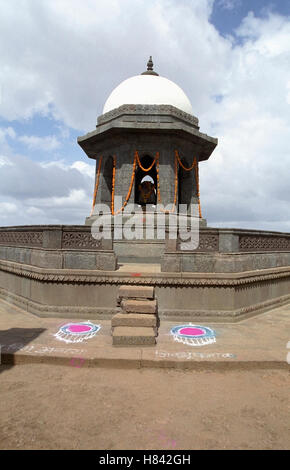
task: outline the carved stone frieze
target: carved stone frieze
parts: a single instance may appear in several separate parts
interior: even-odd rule
[[[43,240],[43,231],[22,231],[16,230],[18,231],[0,231],[0,245],[7,245],[32,246],[42,246]]]
[[[65,231],[62,235],[62,248],[92,248],[101,249],[101,241],[94,238],[92,236],[90,232]]]
[[[239,240],[239,245],[240,251],[290,251],[290,237],[276,236],[265,236],[245,235],[240,235]]]

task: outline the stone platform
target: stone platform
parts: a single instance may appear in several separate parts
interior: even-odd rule
[[[200,229],[200,247],[195,251],[180,251],[178,241],[165,239],[165,250],[160,264],[138,263],[119,263],[115,253],[113,240],[95,240],[91,235],[89,226],[31,226],[27,227],[0,227],[0,298],[39,316],[48,317],[77,318],[81,315],[87,318],[109,320],[120,311],[115,302],[120,285],[154,287],[158,304],[158,313],[161,321],[206,321],[235,322],[290,302],[290,234],[232,229]]]
[[[290,362],[290,304],[278,308],[256,317],[245,320],[238,324],[212,323],[201,323],[213,329],[216,335],[216,343],[204,346],[190,346],[174,341],[169,329],[179,323],[163,321],[159,330],[159,338],[156,346],[134,346],[128,347],[112,346],[111,323],[106,320],[100,320],[99,324],[101,328],[97,335],[81,343],[66,343],[55,338],[55,334],[61,325],[67,322],[67,319],[48,318],[41,318],[0,300],[0,333],[1,355],[2,364],[16,365],[30,363],[38,363],[56,365],[66,365],[70,367],[154,368],[172,368],[197,370],[262,369],[282,369],[289,370],[290,366],[287,362],[287,357]],[[79,316],[76,320],[85,321],[87,317]]]

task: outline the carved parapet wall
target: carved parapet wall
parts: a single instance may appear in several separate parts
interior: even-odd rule
[[[144,272],[138,273],[116,270],[117,262],[112,246],[113,240],[96,240],[92,238],[89,226],[31,226],[27,227],[5,227],[0,229],[0,298],[38,315],[71,318],[100,318],[109,319],[117,312],[116,297],[120,285],[154,285],[158,303],[159,318],[177,321],[209,320],[214,321],[236,321],[289,302],[290,298],[290,250],[288,246],[289,234],[227,229],[201,229],[200,247],[194,252],[180,250],[176,240],[166,240],[166,250],[162,258],[162,272]],[[254,252],[249,244],[246,252],[244,237],[252,238],[257,248],[257,239],[263,240],[263,248],[266,239],[277,240],[273,250],[261,249]],[[280,243],[287,249],[281,252]]]
[[[198,247],[194,250],[181,250],[181,239],[174,240],[166,239],[165,250],[161,263],[161,271],[166,272],[219,272],[223,273],[230,272],[241,272],[278,267],[290,266],[290,233],[235,229],[201,228],[199,232],[199,242]]]
[[[90,227],[80,226],[67,226],[42,226],[4,227],[0,228],[0,260],[12,261],[29,265],[41,267],[67,269],[65,268],[78,269],[82,269],[115,270],[117,265],[117,259],[112,247],[112,240],[103,239],[97,240],[91,236]]]
[[[241,234],[239,237],[239,247],[240,251],[244,252],[263,251],[290,251],[290,234],[284,234],[286,235],[278,234],[269,234],[261,235],[249,234],[245,235]]]

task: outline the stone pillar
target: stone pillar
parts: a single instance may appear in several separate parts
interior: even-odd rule
[[[133,168],[134,154],[134,150],[125,148],[121,150],[120,149],[116,159],[115,186],[115,197],[117,196],[122,197],[122,206],[123,206],[130,187],[131,179]],[[134,203],[134,185],[133,185],[131,194],[127,204]],[[114,209],[118,209],[117,207]]]
[[[174,201],[175,179],[174,150],[169,147],[164,145],[160,150],[159,169],[159,181],[160,189],[161,203],[166,207],[169,203],[172,207]]]
[[[196,176],[196,171],[195,166],[192,171],[192,176],[193,190],[191,194],[190,204],[198,204],[198,182]],[[199,166],[199,162],[197,159],[197,163]]]
[[[99,203],[106,204],[110,209],[111,205],[112,179],[113,163],[113,157],[110,155],[104,155],[102,161],[99,182],[98,190],[96,200],[96,204],[101,204]],[[96,181],[97,179],[97,175],[99,160],[97,160],[96,165]]]
[[[43,230],[43,239],[42,246],[43,248],[56,249],[61,249],[62,247],[62,229],[60,228],[58,229],[54,227],[50,228],[52,229],[47,229]]]
[[[233,232],[229,231],[223,231],[223,229],[219,229],[219,252],[238,252],[239,250],[239,235]]]

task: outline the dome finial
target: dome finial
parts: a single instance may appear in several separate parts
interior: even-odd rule
[[[147,64],[147,71],[143,72],[141,75],[153,75],[158,76],[160,75],[153,70],[153,65],[152,56],[150,56],[148,61]]]
[[[147,64],[147,71],[153,71],[153,65],[152,56],[150,56],[148,61]]]

